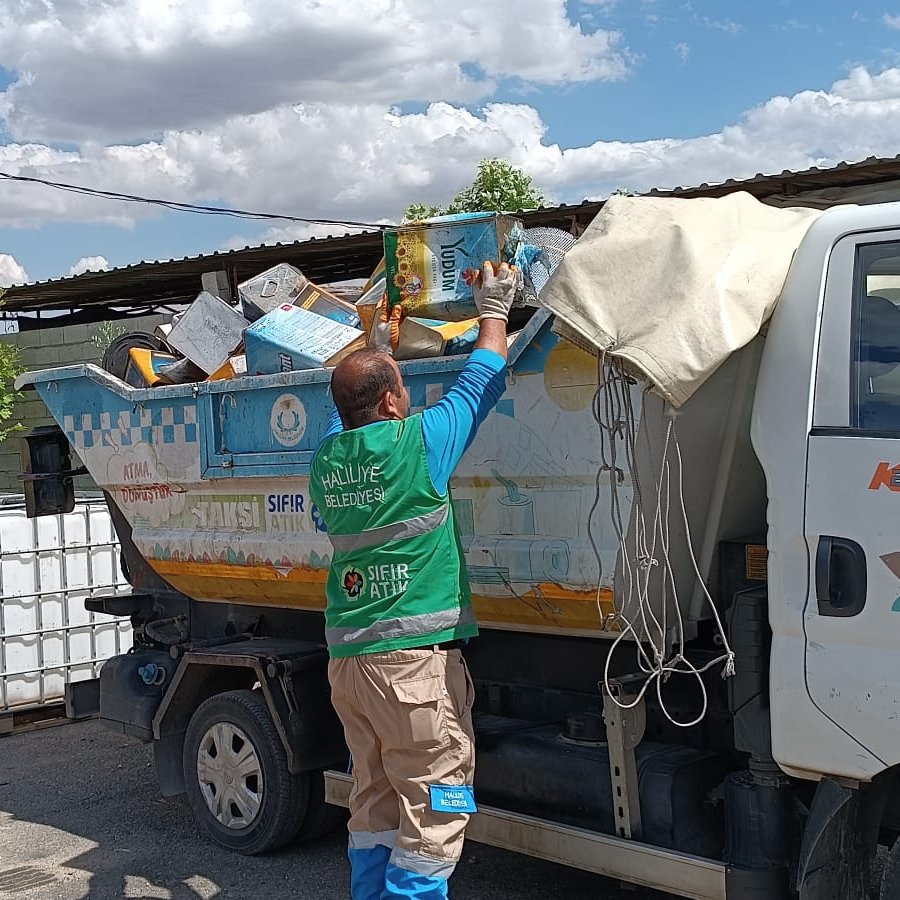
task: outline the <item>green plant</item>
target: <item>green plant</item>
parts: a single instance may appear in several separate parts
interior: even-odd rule
[[[537,208],[545,202],[544,194],[534,183],[532,178],[506,160],[499,158],[486,158],[479,163],[477,175],[471,185],[459,192],[445,208],[419,203],[410,204],[405,213],[405,220],[410,221],[445,214],[486,211],[491,212],[517,211]]]
[[[22,397],[14,388],[15,379],[24,369],[19,353],[18,348],[11,344],[0,344],[0,443],[7,438],[11,433],[24,430],[25,426],[18,422],[9,423],[15,413],[15,404]]]
[[[126,332],[125,326],[111,321],[104,321],[99,324],[95,332],[91,337],[91,343],[100,355],[104,353],[111,343]]]
[[[416,221],[437,216],[443,214],[444,210],[440,207],[418,203],[414,203],[407,208],[404,214],[405,221]]]

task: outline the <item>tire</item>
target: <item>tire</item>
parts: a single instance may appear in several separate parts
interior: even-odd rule
[[[185,737],[183,763],[187,799],[197,823],[219,845],[246,855],[255,855],[281,847],[297,835],[309,812],[310,782],[309,773],[291,776],[281,740],[265,703],[257,693],[246,689],[216,694],[199,706],[191,718]]]
[[[105,350],[101,364],[102,368],[117,378],[124,379],[129,359],[129,349],[134,348],[145,349],[155,351],[164,351],[168,349],[164,343],[154,335],[140,332],[135,332],[121,335],[113,340]]]
[[[324,769],[317,769],[304,775],[308,780],[308,797],[307,812],[295,838],[298,843],[316,840],[332,832],[345,822],[347,815],[347,810],[341,807],[330,804],[325,801],[325,790]]]
[[[886,856],[881,881],[880,900],[900,900],[900,838],[898,838]]]

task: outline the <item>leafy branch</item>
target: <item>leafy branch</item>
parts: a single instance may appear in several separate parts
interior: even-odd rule
[[[471,185],[459,192],[449,204],[444,207],[420,203],[410,204],[405,213],[405,219],[410,222],[439,215],[469,212],[511,212],[538,208],[546,202],[543,192],[535,185],[531,177],[504,159],[498,158],[486,158],[479,163],[477,175]]]
[[[7,438],[11,433],[24,430],[24,424],[17,422],[9,423],[15,413],[15,404],[22,397],[14,388],[15,379],[24,369],[18,348],[11,344],[0,344],[0,443]]]

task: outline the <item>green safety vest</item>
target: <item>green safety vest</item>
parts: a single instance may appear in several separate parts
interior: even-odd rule
[[[427,464],[420,413],[402,420],[388,420],[330,436],[318,449],[310,469],[310,494],[324,519],[334,551],[326,586],[326,635],[331,656],[342,657],[424,646],[477,635],[462,548],[458,538],[450,493],[438,494],[433,486]]]

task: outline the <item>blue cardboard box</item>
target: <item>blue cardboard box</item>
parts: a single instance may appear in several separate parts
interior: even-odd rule
[[[345,356],[354,350],[365,346],[365,335],[361,330],[291,304],[284,303],[249,326],[243,333],[248,374],[266,374],[334,366]]]

